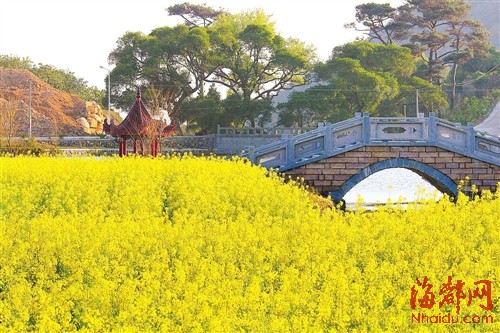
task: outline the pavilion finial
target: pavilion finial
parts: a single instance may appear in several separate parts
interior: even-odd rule
[[[137,92],[136,97],[137,99],[141,99],[141,91],[139,87],[137,87]]]

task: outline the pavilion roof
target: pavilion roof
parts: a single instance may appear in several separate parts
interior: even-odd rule
[[[155,132],[162,133],[166,124],[158,120],[153,119],[147,110],[141,98],[141,94],[140,89],[137,89],[137,93],[135,102],[126,117],[119,125],[115,125],[112,121],[110,125],[110,135],[117,137],[142,137],[151,135]]]

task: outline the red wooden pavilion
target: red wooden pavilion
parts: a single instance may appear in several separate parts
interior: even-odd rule
[[[116,126],[112,121],[109,126],[109,133],[116,139],[119,144],[119,157],[127,155],[127,143],[128,139],[133,139],[133,153],[138,154],[138,142],[141,156],[146,155],[145,142],[150,143],[150,154],[156,157],[160,149],[160,139],[173,133],[175,129],[175,124],[167,125],[166,121],[154,119],[147,110],[141,98],[141,92],[139,88],[137,90],[136,101],[123,121]]]

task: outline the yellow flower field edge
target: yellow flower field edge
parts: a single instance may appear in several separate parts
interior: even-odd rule
[[[499,332],[500,220],[498,192],[471,200],[461,195],[455,204],[445,197],[442,201],[413,204],[406,210],[387,207],[371,212],[347,212],[321,207],[305,188],[240,159],[226,160],[214,157],[196,158],[187,155],[167,158],[118,158],[0,157],[0,332],[203,332],[460,332],[464,331]],[[440,284],[447,281],[448,275],[470,287],[478,280],[491,280],[493,309],[485,310],[480,307],[487,300],[475,298],[469,307],[463,299],[460,315],[489,315],[496,322],[465,325],[449,325],[412,322],[412,314],[420,312],[430,316],[456,311],[452,304],[430,310],[410,308],[411,287],[426,276],[433,283],[437,298]]]

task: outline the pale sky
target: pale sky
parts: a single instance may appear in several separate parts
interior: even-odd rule
[[[342,27],[346,23],[354,21],[355,5],[369,2],[390,3],[394,6],[400,5],[402,0],[224,0],[139,0],[135,1],[125,0],[0,0],[0,54],[30,58],[35,64],[42,63],[69,70],[78,77],[101,89],[105,88],[106,71],[99,66],[113,68],[108,65],[107,57],[116,46],[116,41],[128,31],[139,31],[147,35],[155,28],[163,26],[174,26],[183,21],[177,17],[169,17],[166,8],[172,5],[185,2],[196,4],[205,4],[216,9],[221,8],[234,13],[260,8],[275,21],[277,30],[284,38],[293,37],[316,47],[320,60],[326,60],[334,47],[354,40],[361,33]]]

